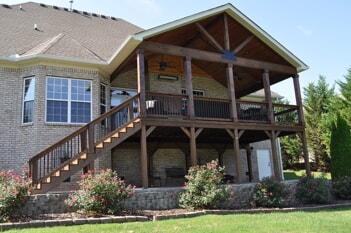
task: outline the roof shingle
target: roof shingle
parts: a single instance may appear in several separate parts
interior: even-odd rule
[[[45,54],[62,57],[66,57],[99,61],[107,61],[113,56],[115,52],[128,36],[137,32],[144,31],[140,27],[118,18],[104,16],[75,10],[71,11],[65,8],[29,2],[21,4],[8,6],[4,4],[0,5],[0,56],[7,57],[15,55],[23,56],[37,54]],[[37,31],[33,26],[37,24]]]

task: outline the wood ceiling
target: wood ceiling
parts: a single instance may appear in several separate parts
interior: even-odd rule
[[[211,16],[202,20],[185,25],[148,38],[141,44],[150,42],[160,44],[167,46],[176,46],[173,48],[185,48],[194,51],[203,51],[211,54],[224,55],[220,48],[226,48],[227,37],[230,51],[236,51],[235,58],[243,60],[237,65],[234,61],[233,65],[235,82],[235,89],[237,98],[247,95],[263,88],[262,77],[263,69],[258,68],[249,64],[253,62],[263,66],[272,64],[274,66],[288,67],[287,71],[280,69],[276,71],[269,69],[270,85],[274,84],[290,77],[296,73],[296,68],[290,64],[260,39],[254,35],[234,19],[225,13]],[[215,79],[224,86],[227,86],[226,63],[222,61],[217,61],[196,58],[192,58],[192,62],[193,70],[200,70],[205,74]],[[145,48],[145,54],[146,64],[153,64],[158,59],[163,62],[170,63],[178,59],[184,60],[184,56],[178,56],[171,53],[167,56],[169,60],[162,60],[166,58],[163,53],[159,51],[148,51]],[[183,62],[179,62],[179,68],[176,68],[180,75],[183,75],[184,70],[183,66]],[[166,54],[169,48],[163,48]],[[225,21],[227,21],[228,30],[226,30],[226,26]],[[134,60],[132,64],[135,64],[135,59],[130,59],[130,61]],[[170,60],[170,55],[175,56]],[[227,31],[229,37],[225,36]],[[171,73],[175,73],[174,68]],[[167,69],[162,72],[167,72]]]

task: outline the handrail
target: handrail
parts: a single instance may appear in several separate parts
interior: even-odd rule
[[[138,105],[139,95],[136,95],[98,117],[62,139],[56,143],[40,152],[36,155],[29,159],[29,171],[34,185],[40,179],[64,164],[66,164],[68,160],[72,159],[74,156],[83,152],[94,152],[94,148],[98,142],[104,138],[108,134],[133,119],[137,117],[138,113],[134,111],[135,105]]]

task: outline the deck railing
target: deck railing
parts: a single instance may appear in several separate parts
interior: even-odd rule
[[[188,96],[184,95],[175,95],[155,93],[148,93],[146,96],[146,101],[147,117],[172,117],[187,118],[189,109],[188,106]],[[230,112],[230,100],[199,97],[194,97],[194,113],[196,119],[215,120],[225,120],[229,121],[232,120]],[[237,112],[239,121],[255,121],[269,123],[268,103],[262,102],[248,101],[236,100]],[[294,105],[273,104],[273,115],[275,122],[279,124],[299,124],[298,111],[298,107]]]
[[[33,157],[29,161],[29,171],[34,184],[38,184],[36,183],[58,168],[62,167],[67,163],[75,156],[81,153],[86,152],[90,153],[94,151],[95,146],[109,134],[116,129],[126,124],[137,116],[138,103],[139,95],[137,95],[119,105],[79,129]]]

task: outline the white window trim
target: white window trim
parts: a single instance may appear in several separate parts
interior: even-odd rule
[[[92,119],[93,106],[92,99],[92,93],[93,95],[92,86],[92,81],[90,80],[82,79],[68,78],[48,75],[47,77],[46,75],[46,82],[45,89],[46,87],[45,94],[45,123],[48,124],[53,124],[58,125],[56,124],[62,125],[67,124],[74,125],[78,125],[87,124],[83,122],[75,123],[77,122],[71,122],[71,101],[72,103],[71,94],[71,81],[73,80],[84,81],[88,81],[90,84],[90,89],[91,94],[90,97],[90,101],[72,101],[75,102],[79,102],[90,103],[90,122]],[[59,101],[68,101],[67,112],[68,117],[67,122],[51,122],[47,121],[47,104],[48,100]],[[47,96],[48,92],[47,83],[48,78],[60,79],[64,79],[68,80],[68,98],[67,100],[57,99],[48,99]]]
[[[35,110],[34,106],[35,98],[35,85],[36,79],[35,81],[35,76],[31,76],[23,79],[23,83],[22,96],[22,108],[21,121],[23,125],[33,124],[34,122]],[[26,80],[28,80],[30,79],[34,80],[34,92],[33,99],[31,100],[25,100],[25,84]],[[25,112],[24,110],[25,102],[29,102],[27,101],[33,101],[33,117],[32,121],[28,122],[24,122],[24,116]]]

